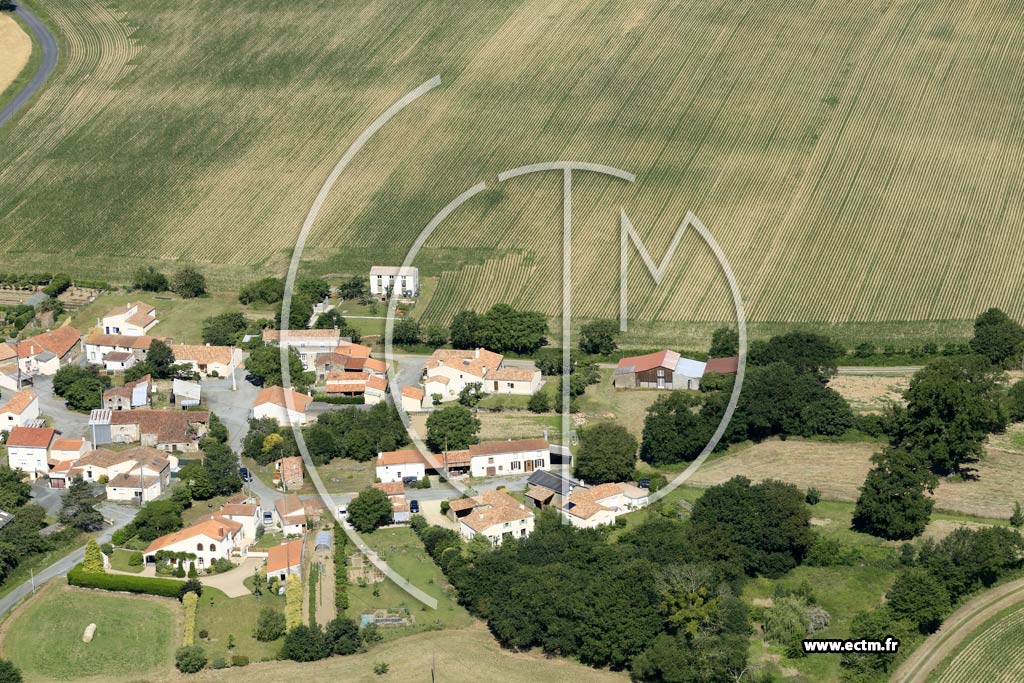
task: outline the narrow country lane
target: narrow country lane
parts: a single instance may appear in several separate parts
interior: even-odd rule
[[[54,36],[37,17],[22,5],[18,4],[15,11],[16,15],[30,28],[42,50],[42,60],[38,70],[31,80],[0,112],[0,127],[8,122],[29,100],[42,86],[56,67],[59,50]]]

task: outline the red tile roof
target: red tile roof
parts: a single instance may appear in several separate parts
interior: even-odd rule
[[[283,407],[287,407],[298,412],[304,412],[313,399],[308,395],[299,393],[289,389],[287,390],[279,386],[263,387],[258,393],[255,401],[254,406],[258,406],[269,403]]]
[[[277,546],[271,547],[268,552],[266,567],[267,574],[272,574],[283,571],[295,566],[301,565],[303,552],[303,539],[296,539]]]
[[[623,358],[619,361],[617,370],[621,371],[634,372],[644,372],[659,367],[663,367],[667,369],[674,370],[679,359],[678,353],[668,350],[663,350],[655,353]]]
[[[6,443],[7,447],[17,447],[48,448],[53,439],[55,434],[55,430],[50,428],[24,427],[14,427],[11,431]]]
[[[14,394],[6,404],[0,407],[0,413],[10,413],[20,415],[32,402],[36,400],[37,396],[35,392],[29,389],[25,389]]]
[[[75,329],[69,326],[65,326],[27,339],[23,344],[33,344],[53,353],[61,358],[67,354],[79,341],[81,337],[80,333]],[[39,353],[38,348],[34,353]]]

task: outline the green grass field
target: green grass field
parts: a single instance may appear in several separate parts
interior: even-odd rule
[[[110,565],[112,569],[125,572],[140,573],[143,569],[142,565],[133,566],[129,564],[129,557],[132,552],[121,548],[116,548],[110,558]]]
[[[172,600],[71,589],[55,581],[50,584],[7,624],[2,647],[3,656],[13,661],[24,673],[28,680],[70,680],[102,675],[110,679],[173,669],[173,649],[180,640],[177,623],[178,602]],[[91,623],[97,623],[95,636],[89,644],[82,642],[83,631]]]
[[[1000,49],[1020,34],[1024,18],[1006,3],[898,2],[882,4],[785,1],[755,6],[741,0],[619,3],[596,0],[554,6],[539,0],[441,2],[232,0],[227,4],[65,0],[47,8],[66,48],[64,64],[32,108],[0,133],[0,248],[8,270],[59,269],[117,280],[141,264],[197,263],[224,292],[265,274],[281,274],[312,198],[343,151],[378,114],[415,86],[438,73],[444,83],[398,116],[356,157],[328,199],[304,253],[309,273],[362,274],[373,262],[397,263],[434,214],[464,189],[484,179],[491,185],[439,228],[416,261],[426,277],[439,279],[421,315],[442,321],[464,306],[480,308],[502,299],[556,313],[559,309],[559,177],[549,174],[496,183],[495,174],[508,168],[555,158],[606,163],[638,174],[635,184],[577,172],[574,199],[574,313],[581,318],[614,315],[617,302],[617,214],[622,206],[659,261],[680,219],[690,209],[714,232],[736,271],[753,329],[762,333],[795,324],[836,325],[840,337],[958,338],[970,318],[993,303],[1024,315],[1024,286],[1015,275],[1024,245],[1014,239],[1024,167],[1017,153],[1021,135],[1014,82],[1024,65],[1024,52]],[[705,342],[710,325],[733,316],[722,278],[704,246],[692,235],[684,238],[663,285],[655,289],[634,254],[630,275],[634,334],[651,344]]]
[[[382,634],[387,638],[404,636],[413,631],[428,628],[467,628],[474,623],[473,618],[460,606],[456,603],[454,589],[449,586],[442,572],[426,553],[422,545],[410,528],[401,527],[380,529],[362,537],[393,568],[417,587],[438,600],[436,611],[423,605],[389,580],[364,587],[350,584],[348,590],[350,604],[346,614],[357,621],[361,614],[377,609],[408,608],[413,617],[414,626],[382,629]],[[380,596],[372,595],[376,586]]]
[[[197,639],[197,643],[203,646],[211,662],[218,658],[223,658],[229,662],[232,655],[248,656],[252,662],[274,659],[280,650],[280,641],[265,643],[256,640],[253,635],[260,611],[267,605],[283,613],[285,598],[265,591],[259,596],[253,595],[230,598],[216,588],[204,587],[197,613],[196,633],[202,630],[208,631],[208,638],[204,640]],[[229,650],[229,637],[234,635],[235,647]]]

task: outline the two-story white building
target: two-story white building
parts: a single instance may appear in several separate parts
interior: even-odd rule
[[[418,268],[414,266],[405,267],[389,266],[373,266],[370,270],[369,282],[371,294],[375,296],[386,297],[393,293],[401,298],[410,298],[418,296],[420,289]]]
[[[48,451],[55,437],[56,431],[50,428],[34,427],[14,427],[10,432],[6,443],[8,454],[8,463],[10,468],[22,470],[33,480],[45,475],[49,472],[48,457]]]
[[[485,477],[519,475],[527,474],[539,469],[550,469],[550,446],[546,440],[540,438],[473,444],[468,449],[447,452],[445,463],[450,471],[467,471],[472,477]]]
[[[156,309],[152,306],[138,301],[126,304],[109,310],[97,321],[97,325],[104,334],[136,336],[146,335],[158,322],[156,315]]]
[[[275,501],[273,518],[274,523],[281,528],[282,532],[285,536],[305,534],[306,529],[306,520],[314,512],[311,508],[307,510],[307,505],[294,492]]]
[[[440,395],[442,401],[456,400],[467,385],[479,383],[482,393],[499,394],[532,395],[539,389],[542,383],[541,372],[535,368],[505,367],[503,355],[481,348],[470,350],[436,349],[422,369],[425,397]]]
[[[139,361],[144,360],[154,337],[146,335],[134,335],[95,333],[86,336],[82,343],[85,353],[85,358],[88,363],[105,366],[107,370],[114,371],[127,369]]]
[[[239,547],[242,540],[242,525],[215,513],[184,529],[155,539],[143,553],[146,563],[155,563],[157,551],[194,554],[197,568],[202,569],[210,566],[219,559],[230,559],[234,550]]]
[[[293,349],[297,352],[305,370],[314,371],[318,355],[331,353],[337,350],[342,340],[340,331],[336,329],[302,329],[285,331],[272,329],[264,329],[262,333],[262,341],[268,345],[282,346]]]
[[[4,405],[0,406],[0,431],[10,432],[14,427],[23,427],[30,421],[39,418],[40,414],[38,397],[35,392],[29,389],[24,389],[13,395]]]

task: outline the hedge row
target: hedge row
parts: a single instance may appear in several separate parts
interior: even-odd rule
[[[183,596],[182,602],[184,609],[184,622],[183,645],[193,645],[195,641],[195,629],[197,616],[198,596],[195,592],[190,591]]]
[[[363,396],[337,396],[320,393],[316,393],[313,397],[315,401],[331,404],[344,405],[361,405],[365,403],[365,400]]]
[[[119,592],[125,592],[156,595],[163,597],[177,598],[182,582],[176,580],[114,574],[85,572],[80,563],[67,573],[68,584],[77,586]]]
[[[339,523],[335,521],[334,534],[334,554],[335,576],[335,599],[336,609],[339,615],[343,615],[345,610],[349,607],[349,600],[347,592],[347,541],[344,531]]]

